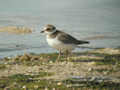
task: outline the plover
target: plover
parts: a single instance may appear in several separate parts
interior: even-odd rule
[[[58,59],[61,55],[61,52],[70,52],[76,48],[79,46],[77,45],[84,44],[88,44],[89,42],[88,41],[78,40],[72,36],[64,32],[57,29],[56,28],[54,25],[49,24],[45,26],[43,30],[42,32],[41,30],[41,33],[45,33],[46,35],[46,39],[49,45],[54,48],[58,50],[59,52]]]

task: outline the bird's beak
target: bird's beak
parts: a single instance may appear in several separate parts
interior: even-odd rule
[[[44,33],[44,31],[39,32],[42,33]]]

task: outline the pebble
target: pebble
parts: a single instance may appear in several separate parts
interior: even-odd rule
[[[11,59],[11,57],[6,57],[9,59]]]
[[[52,62],[54,61],[49,61],[50,64],[54,63]]]
[[[58,86],[62,85],[62,82],[58,82],[57,84]]]
[[[88,70],[89,72],[93,71],[93,68],[89,68]]]
[[[22,88],[26,89],[26,88],[25,84]]]
[[[34,85],[34,88],[37,89],[40,87],[38,85]]]
[[[45,90],[48,90],[48,87],[46,87]]]
[[[54,87],[52,90],[56,90]]]

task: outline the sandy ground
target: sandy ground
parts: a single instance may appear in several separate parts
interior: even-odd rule
[[[32,33],[32,30],[31,29],[27,27],[23,27],[11,26],[8,26],[4,27],[0,27],[0,32],[6,32],[16,34],[27,34]]]
[[[7,67],[4,69],[0,69],[0,77],[13,75],[16,74],[21,74],[32,75],[37,74],[41,71],[47,72],[51,72],[55,74],[51,76],[47,76],[43,78],[48,79],[62,80],[66,79],[72,76],[83,76],[87,77],[90,76],[111,77],[116,78],[120,78],[120,67],[117,66],[119,65],[113,64],[107,64],[100,65],[96,63],[102,60],[106,58],[105,57],[101,55],[102,56],[97,56],[102,53],[102,54],[113,55],[119,55],[119,57],[116,59],[120,59],[120,51],[119,49],[111,49],[107,48],[107,49],[94,50],[89,52],[87,52],[87,54],[84,53],[76,55],[77,56],[70,57],[66,60],[68,61],[51,62],[53,61],[47,60],[50,62],[46,62],[42,61],[42,64],[36,65],[26,66],[28,65],[14,63],[14,60],[13,59],[9,60],[9,63],[13,63],[14,64],[8,64],[8,62],[5,61],[4,64]],[[42,58],[40,55],[40,60],[43,59],[47,58],[46,57]],[[94,53],[97,53],[97,55],[96,54]]]

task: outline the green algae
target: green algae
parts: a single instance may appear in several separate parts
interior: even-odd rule
[[[0,64],[0,71],[2,68],[2,70],[7,68],[7,66],[3,64]]]
[[[17,75],[13,75],[8,77],[2,77],[0,80],[0,88],[1,90],[6,88],[14,90],[28,90],[26,89],[30,90],[28,89],[33,90],[42,90],[46,88],[50,89],[50,90],[54,88],[57,88],[63,90],[68,90],[65,88],[68,88],[64,85],[57,85],[57,83],[51,80],[41,79],[35,79],[42,76],[43,78],[43,74],[41,75],[29,75],[19,74],[15,74]],[[46,75],[45,72],[44,74]]]
[[[13,89],[11,90],[24,90],[24,88],[28,89],[32,89],[44,87],[47,85],[48,85],[49,81],[47,80],[45,80],[39,79],[46,76],[50,76],[54,74],[52,73],[44,72],[40,72],[36,75],[30,75],[20,74],[16,74],[11,76],[5,77],[0,78],[0,89],[2,89],[8,87]]]
[[[104,90],[108,90],[112,88],[112,89],[117,90],[115,89],[120,89],[119,84],[109,83],[103,83],[105,82],[101,83],[87,82],[82,83],[82,85],[76,85],[78,86],[74,85],[78,83],[72,80],[73,79],[68,79],[60,82],[58,81],[49,80],[45,79],[36,79],[37,76],[37,78],[40,76],[32,75],[16,74],[17,75],[13,75],[8,77],[2,77],[0,80],[0,90],[6,89],[6,88],[14,90],[42,90],[46,89],[51,90],[55,89],[60,90],[78,90],[80,89],[85,90],[83,89],[88,90],[94,90],[92,89],[97,90],[99,89]],[[84,84],[87,86],[82,86]]]

